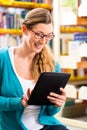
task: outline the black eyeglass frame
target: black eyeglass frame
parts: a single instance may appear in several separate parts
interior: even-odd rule
[[[41,39],[45,37],[46,37],[46,39],[50,41],[51,40],[55,37],[54,33],[53,32],[48,34],[48,35],[43,34],[43,32],[35,32],[31,27],[30,29],[35,35],[37,39]],[[52,34],[51,36],[50,34],[51,34]],[[50,36],[49,38],[49,34]],[[40,35],[39,36],[39,34],[40,34]]]

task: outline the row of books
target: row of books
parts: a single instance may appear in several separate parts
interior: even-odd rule
[[[30,10],[25,9],[27,10],[23,9],[21,9],[17,8],[19,9],[11,8],[7,9],[3,8],[4,9],[0,9],[0,28],[3,28],[8,29],[6,28],[15,29],[20,29],[21,22],[22,22],[24,18],[26,13],[28,13],[26,12]]]
[[[87,68],[83,68],[75,69],[70,69],[66,68],[65,70],[65,68],[61,68],[61,72],[71,73],[71,78],[77,77],[78,78],[82,78],[86,77],[87,79]]]
[[[11,46],[15,46],[20,44],[20,39],[22,39],[18,36],[14,35],[10,35],[6,34],[7,35],[0,35],[0,48],[5,48]]]
[[[68,84],[68,86],[67,84],[65,88],[66,92],[66,95],[68,99],[66,102],[65,106],[67,107],[72,106],[76,104],[82,103],[80,104],[86,104],[87,105],[87,84],[82,85],[81,83],[79,86],[75,87],[75,85]],[[76,100],[75,101],[75,99],[76,99]],[[87,107],[87,106],[86,106],[86,107]]]
[[[0,35],[0,48],[3,48],[11,46],[16,46],[20,44],[21,36],[10,34],[2,34],[4,35]],[[48,44],[51,48],[52,50],[52,42],[51,40]]]
[[[87,32],[83,33],[74,33],[74,40],[77,41],[87,41]],[[86,26],[86,28],[87,28],[87,27]]]
[[[13,1],[18,1],[27,2],[31,2],[42,3],[51,4],[52,2],[52,0],[15,0]]]
[[[11,14],[3,13],[3,15],[0,11],[1,18],[0,23],[0,28],[3,28],[8,29],[6,28],[15,29],[13,28],[18,29],[20,28],[20,15],[18,14]]]

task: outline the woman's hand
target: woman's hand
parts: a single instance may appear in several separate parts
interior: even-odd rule
[[[47,97],[50,101],[50,102],[54,103],[55,107],[60,107],[64,106],[66,99],[66,93],[64,89],[62,88],[60,88],[61,94],[61,95],[51,92]]]
[[[21,101],[21,102],[24,108],[25,107],[29,104],[27,104],[28,100],[28,98],[27,97],[23,95]]]
[[[26,107],[28,104],[27,103],[31,94],[31,92],[29,88],[27,91],[27,95],[23,95],[22,98],[21,102],[22,102],[23,107]]]

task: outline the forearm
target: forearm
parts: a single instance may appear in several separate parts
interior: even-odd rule
[[[55,107],[53,104],[52,106],[48,106],[47,109],[49,115],[55,115],[57,113],[61,110],[61,107]]]
[[[12,111],[20,109],[24,108],[23,107],[23,106],[21,102],[21,97],[6,97],[0,96],[0,111]]]

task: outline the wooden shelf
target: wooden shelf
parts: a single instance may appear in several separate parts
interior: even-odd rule
[[[77,81],[86,80],[87,82],[87,76],[77,76],[75,77],[71,77],[69,81]]]
[[[67,26],[60,26],[60,32],[63,33],[71,33],[82,32],[84,32],[82,33],[87,32],[87,25],[83,26],[84,25],[67,25],[69,26],[65,25]]]
[[[41,7],[41,8],[45,8],[51,11],[53,8],[50,4],[41,3],[29,2],[25,2],[15,1],[11,1],[5,2],[7,1],[1,2],[0,0],[0,7],[4,7],[9,8],[7,7],[20,8],[31,9]],[[0,34],[10,34],[21,35],[22,32],[21,29],[8,29],[0,28]]]
[[[41,7],[44,8],[51,10],[54,8],[49,4],[42,3],[28,2],[12,1],[8,1],[6,4],[6,0],[5,2],[0,2],[0,6],[3,7],[8,7],[21,8],[25,8],[29,9]]]
[[[87,68],[87,61],[83,61],[81,62],[77,62],[77,68]]]
[[[87,130],[87,122],[82,121],[74,119],[73,119],[62,117],[60,116],[59,118],[58,114],[56,114],[56,118],[65,124],[69,126],[72,126],[72,128],[74,130],[74,129],[79,130]]]
[[[76,80],[69,80],[68,84],[71,84],[72,86],[72,84],[76,86],[77,88],[78,85],[82,85],[87,84],[87,77],[86,79]]]
[[[21,29],[6,29],[0,28],[0,34],[10,34],[21,35],[22,33]]]

